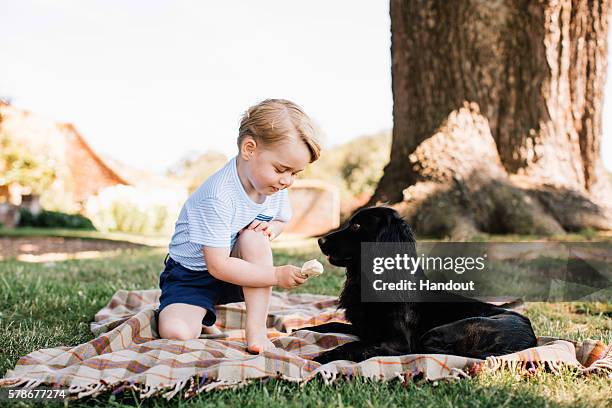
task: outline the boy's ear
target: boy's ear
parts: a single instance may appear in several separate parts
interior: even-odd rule
[[[246,136],[242,143],[240,154],[241,152],[241,156],[244,160],[248,160],[251,158],[255,151],[257,147],[257,143],[254,139],[254,138],[250,136]]]

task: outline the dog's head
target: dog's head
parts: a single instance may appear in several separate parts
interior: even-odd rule
[[[342,227],[320,238],[318,242],[323,253],[328,256],[329,262],[336,266],[348,266],[355,262],[359,263],[361,242],[415,242],[414,234],[409,226],[396,211],[388,207],[369,207],[357,211]]]

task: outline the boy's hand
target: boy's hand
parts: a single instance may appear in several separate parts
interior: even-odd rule
[[[271,241],[274,237],[274,232],[269,222],[256,220],[246,227],[246,229],[253,230],[257,232],[261,232],[265,234],[268,238]]]
[[[284,266],[275,267],[275,274],[277,282],[276,285],[286,289],[292,289],[304,283],[308,278],[304,278],[302,275],[301,268],[291,265],[282,265]]]

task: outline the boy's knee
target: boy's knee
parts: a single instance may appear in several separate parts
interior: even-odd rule
[[[160,322],[159,329],[159,333],[161,338],[169,339],[174,340],[187,340],[194,339],[198,338],[201,332],[201,325],[197,331],[186,322],[181,320],[177,320],[173,319],[173,320],[161,323]]]
[[[239,234],[237,243],[238,242],[242,249],[247,248],[254,248],[258,250],[270,248],[270,242],[268,238],[264,233],[251,230],[244,230]]]
[[[233,253],[240,258],[252,262],[264,263],[267,264],[271,262],[272,254],[270,242],[266,235],[261,232],[256,232],[252,230],[243,230],[240,234],[236,243],[236,246]]]

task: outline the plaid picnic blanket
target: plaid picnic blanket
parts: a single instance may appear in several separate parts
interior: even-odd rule
[[[612,348],[592,339],[578,343],[558,339],[540,338],[538,347],[509,355],[482,360],[448,355],[408,355],[389,357],[377,357],[358,363],[339,361],[322,365],[309,359],[322,352],[355,339],[349,335],[316,333],[304,330],[288,334],[292,329],[334,321],[345,321],[342,310],[337,310],[337,298],[329,296],[273,292],[268,319],[269,335],[278,348],[260,355],[250,355],[245,350],[244,330],[245,303],[234,303],[218,307],[217,326],[224,331],[224,338],[207,338],[204,334],[198,339],[179,341],[159,338],[154,317],[160,292],[156,289],[133,291],[118,290],[105,307],[96,314],[91,326],[95,339],[73,347],[65,346],[38,350],[20,358],[14,370],[9,370],[0,382],[0,386],[31,388],[39,386],[66,387],[71,398],[79,398],[111,390],[115,393],[128,389],[137,390],[141,399],[160,394],[168,400],[180,392],[186,398],[207,390],[238,385],[251,381],[271,377],[304,384],[318,376],[328,383],[340,377],[362,376],[382,380],[398,379],[402,381],[419,379],[433,381],[465,377],[506,367],[526,374],[547,368],[556,373],[561,366],[571,366],[583,373],[599,372],[612,376]]]

